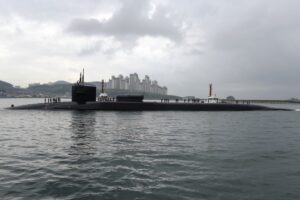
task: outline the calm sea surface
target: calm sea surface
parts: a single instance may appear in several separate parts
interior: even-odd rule
[[[50,111],[15,111],[3,109],[11,104],[17,105],[44,101],[41,99],[0,99],[0,199],[138,199],[223,199],[295,200],[300,199],[300,112],[270,111],[230,112],[108,112]],[[300,108],[300,105],[275,105],[283,107]]]

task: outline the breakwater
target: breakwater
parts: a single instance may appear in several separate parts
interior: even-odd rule
[[[265,99],[267,100],[255,99],[239,99],[235,101],[238,103],[244,103],[248,102],[250,103],[265,104],[263,103],[268,104],[300,104],[300,101],[298,100],[271,100]],[[224,101],[226,101],[225,99]]]

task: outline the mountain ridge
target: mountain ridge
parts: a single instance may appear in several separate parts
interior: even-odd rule
[[[0,80],[0,97],[57,97],[57,96],[61,97],[70,98],[72,89],[72,83],[62,80],[60,80],[53,82],[41,84],[32,84],[25,88],[16,88],[10,83]],[[173,99],[181,99],[181,97],[173,95],[160,95],[151,93],[147,93],[139,91],[122,90],[116,89],[106,89],[105,92],[110,96],[114,97],[118,95],[133,94],[145,95],[145,99],[160,99],[164,98]],[[96,86],[97,90],[97,94],[100,94],[101,82],[99,81],[93,81],[85,83]]]

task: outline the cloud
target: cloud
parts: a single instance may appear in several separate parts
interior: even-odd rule
[[[59,23],[66,21],[68,21],[74,17],[74,16],[83,15],[86,13],[92,14],[96,12],[105,12],[111,10],[112,5],[115,5],[117,0],[110,0],[109,2],[100,0],[85,0],[59,1],[37,0],[28,0],[24,1],[14,0],[7,1],[3,0],[0,0],[0,16],[15,16],[13,15],[21,16],[28,19],[38,21],[55,21]]]
[[[222,22],[216,29],[212,29],[210,40],[213,50],[233,59],[230,62],[231,67],[225,67],[232,72],[234,71],[241,80],[251,82],[256,81],[265,84],[289,84],[294,73],[298,74],[300,70],[298,66],[300,62],[299,58],[296,52],[300,51],[300,44],[298,35],[300,35],[299,22],[300,15],[296,8],[300,6],[299,2],[291,1],[287,4],[276,3],[269,4],[265,2],[243,5],[240,11],[231,8],[236,16],[240,14],[238,18],[231,18],[228,13]]]
[[[112,15],[112,17],[106,20],[101,20],[94,18],[76,18],[72,20],[67,30],[70,32],[75,33],[82,35],[88,36],[103,35],[114,36],[117,38],[132,38],[136,39],[143,36],[164,37],[176,41],[180,40],[182,36],[180,30],[180,26],[174,22],[167,11],[160,6],[156,7],[156,6],[150,4],[149,1],[139,1],[127,0],[123,2],[123,3],[121,8]]]
[[[299,87],[300,61],[298,54],[300,50],[300,1],[296,0],[279,1],[265,0],[229,0],[225,1],[215,0],[191,0],[187,3],[181,0],[116,0],[104,1],[100,0],[48,1],[29,0],[25,2],[16,0],[0,1],[0,42],[3,47],[0,51],[0,79],[7,80],[14,84],[25,85],[31,82],[52,82],[56,79],[65,79],[71,82],[77,79],[76,69],[81,70],[82,66],[86,66],[87,78],[91,80],[97,80],[101,77],[106,79],[112,75],[133,73],[147,74],[169,88],[170,93],[181,95],[195,95],[201,97],[207,97],[207,85],[212,81],[216,93],[221,97],[232,95],[242,98],[282,98],[299,97],[300,91]],[[74,70],[68,70],[71,66]]]

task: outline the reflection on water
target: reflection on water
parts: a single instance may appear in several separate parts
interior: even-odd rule
[[[71,130],[72,133],[71,138],[73,142],[73,145],[71,145],[71,153],[69,154],[76,155],[88,155],[95,154],[96,149],[95,146],[96,137],[95,136],[95,131],[96,117],[95,112],[85,112],[75,111],[71,113],[71,122],[70,126]]]

